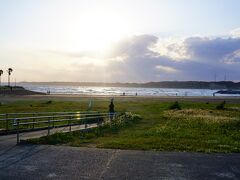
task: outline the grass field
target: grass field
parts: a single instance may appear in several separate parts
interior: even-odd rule
[[[75,132],[55,135],[35,141],[47,144],[66,144],[72,146],[81,146],[105,148],[128,149],[170,151],[213,152],[240,152],[240,104],[226,104],[224,110],[217,110],[216,107],[219,103],[205,102],[180,102],[181,110],[173,109],[169,108],[174,102],[161,102],[154,98],[144,99],[139,98],[131,99],[124,99],[115,100],[115,110],[123,112],[132,112],[141,116],[141,120],[135,121],[132,123],[119,126],[96,129],[87,133]],[[0,105],[0,113],[13,112],[28,112],[51,111],[84,111],[87,109],[88,101],[85,100],[81,101],[70,102],[60,101],[52,101],[50,104],[45,101],[21,101]],[[100,111],[108,111],[109,98],[101,98],[93,101],[93,110]]]

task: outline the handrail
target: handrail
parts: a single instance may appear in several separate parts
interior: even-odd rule
[[[38,121],[43,120],[48,118],[53,119],[62,119],[69,118],[73,119],[83,117],[86,119],[86,116],[100,116],[109,114],[107,112],[87,111],[80,111],[74,112],[70,111],[72,112],[32,112],[20,113],[16,113],[0,114],[0,127],[4,129],[2,130],[7,132],[10,131],[14,130],[15,132],[16,128],[13,124],[17,121],[15,120],[18,119],[19,123],[30,121]],[[36,123],[32,123],[32,129],[36,129],[35,128]]]
[[[75,112],[30,112],[24,113],[26,112],[22,113],[6,113],[0,114],[0,116],[11,115],[26,115],[37,114],[35,115],[40,114],[72,114],[70,113],[74,114],[78,113],[93,112],[98,112],[96,111],[79,111]]]
[[[12,118],[15,120],[26,120],[39,119],[50,118],[65,117],[75,117],[72,115],[61,115],[57,116],[45,116],[31,117],[16,118]],[[97,114],[78,114],[74,116],[81,115],[86,115],[84,116],[89,115],[106,115],[110,113],[99,113]]]
[[[58,117],[62,116],[60,117],[66,116],[66,117],[81,115],[93,115],[93,113],[90,113],[86,111],[87,112],[78,112],[67,115],[62,114],[62,115],[45,116],[33,116],[27,117],[17,118],[18,119],[28,119],[26,118],[31,119],[45,118],[52,117]],[[14,120],[16,119],[16,117],[14,118],[6,118],[0,119],[0,121],[10,120]],[[93,112],[97,113],[96,111],[91,111],[89,112]],[[28,113],[32,115],[34,113]],[[22,113],[21,115],[23,115]]]
[[[104,112],[102,113],[98,112],[98,113],[93,114],[87,113],[89,114],[80,114],[80,113],[69,115],[48,116],[29,117],[17,118],[14,119],[14,123],[12,125],[16,128],[17,134],[17,144],[21,143],[20,142],[20,126],[31,125],[33,125],[33,129],[35,124],[48,124],[47,127],[45,126],[44,128],[47,128],[47,134],[50,135],[50,128],[55,127],[54,123],[53,125],[52,123],[58,122],[62,122],[67,121],[67,123],[58,125],[56,126],[69,126],[69,131],[71,131],[72,124],[73,125],[84,125],[85,123],[85,128],[87,128],[87,125],[94,124],[96,124],[98,127],[100,120],[100,118],[105,118],[109,117],[111,121],[113,117],[115,118],[117,113],[111,114],[112,117],[111,118],[109,113]],[[95,119],[98,121],[94,123],[92,122],[88,122],[86,121],[90,119]],[[20,122],[24,120],[33,120],[30,122]],[[40,120],[43,119],[47,119],[45,120],[39,121],[35,121],[36,119]],[[86,120],[81,122],[83,122],[84,123],[79,123],[79,120]],[[56,118],[65,118],[63,119],[54,119]],[[78,118],[78,115],[86,116],[84,117],[79,116]],[[90,116],[88,118],[88,115],[92,115]],[[74,122],[75,120],[75,124]]]
[[[72,121],[75,120],[81,120],[90,119],[99,118],[108,117],[105,115],[109,115],[109,113],[105,113],[104,116],[99,116],[85,117],[79,118],[81,117],[77,118],[65,119],[57,120],[43,121],[31,122],[27,122],[19,123],[19,125],[38,124],[46,123],[51,122],[60,122],[72,120]],[[28,120],[27,118],[25,119],[19,118],[14,119],[19,122],[19,120]],[[17,123],[14,123],[13,126],[17,126]],[[51,117],[50,115],[49,118]]]

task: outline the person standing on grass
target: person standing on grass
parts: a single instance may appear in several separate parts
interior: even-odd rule
[[[114,116],[115,110],[114,112],[114,107],[113,100],[114,100],[112,97],[109,107],[109,117],[110,121],[112,121]]]

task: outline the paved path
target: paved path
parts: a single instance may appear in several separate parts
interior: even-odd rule
[[[79,125],[72,125],[71,127],[67,126],[65,127],[51,128],[50,130],[50,134],[53,134],[59,132],[63,133],[64,132],[69,132],[71,128],[71,131],[76,131],[93,128],[99,126],[96,124],[87,124],[87,126],[86,126],[83,124]],[[45,130],[39,130],[27,132],[20,132],[20,140],[25,140],[33,138],[38,138],[43,136],[47,136],[48,132],[48,129],[43,129]],[[8,144],[10,141],[10,144],[12,144],[14,140],[16,144],[17,142],[17,135],[16,133],[11,135],[5,136],[1,136],[0,134],[0,142],[2,142],[2,144]]]
[[[36,145],[16,145],[16,135],[9,135],[7,136],[0,136],[0,179],[62,179],[106,179],[161,179],[240,179],[240,154],[211,154],[193,153],[161,152],[139,151],[112,150],[89,148],[83,148],[60,146]]]

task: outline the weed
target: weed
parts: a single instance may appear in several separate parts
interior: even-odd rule
[[[226,101],[224,99],[224,101],[217,105],[216,108],[218,110],[224,110],[225,109]]]
[[[35,140],[39,143],[50,144],[64,144],[72,146],[83,146],[104,148],[123,149],[152,150],[165,151],[211,152],[222,152],[226,153],[231,152],[240,152],[240,145],[239,141],[240,133],[240,104],[235,104],[227,103],[224,110],[216,110],[217,104],[211,101],[208,105],[206,102],[180,102],[182,110],[175,109],[168,110],[169,106],[174,102],[159,102],[159,98],[117,98],[115,102],[115,109],[119,112],[126,112],[130,111],[140,115],[141,120],[132,113],[126,114],[121,114],[121,119],[111,124],[107,124],[98,128],[89,130],[88,132],[83,132],[79,131],[49,136],[49,139],[43,138]],[[9,102],[0,108],[0,113],[21,112],[42,112],[47,111],[58,112],[67,111],[84,111],[88,104],[89,100],[84,98],[77,101],[72,102],[62,101],[56,101],[48,106],[44,105],[45,101],[25,101]],[[108,110],[109,98],[95,98],[93,110],[102,112]],[[33,104],[31,109],[29,104]],[[126,120],[129,116],[130,120]]]
[[[54,101],[50,100],[45,103],[47,104],[52,104],[53,102]]]
[[[174,103],[170,105],[168,109],[173,110],[171,109],[176,109],[181,110],[182,109],[178,101],[174,102]]]

